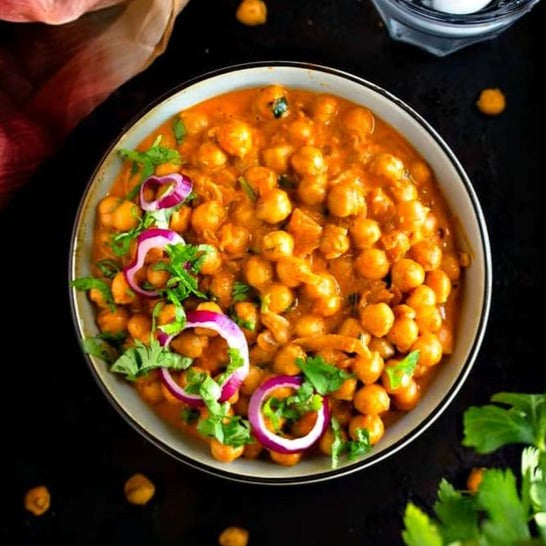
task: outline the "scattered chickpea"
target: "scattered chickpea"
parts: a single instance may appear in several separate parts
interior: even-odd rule
[[[501,114],[506,109],[506,100],[505,96],[501,90],[497,88],[489,88],[481,91],[479,98],[476,104],[479,110],[484,114],[494,116]]]
[[[483,478],[483,474],[486,468],[473,468],[470,473],[467,480],[467,489],[472,493],[477,493],[480,485]]]
[[[292,210],[292,204],[286,192],[280,189],[273,189],[259,199],[256,206],[256,216],[260,219],[270,224],[275,224],[281,222],[287,218]]]
[[[228,527],[221,533],[219,537],[218,542],[220,546],[247,546],[249,537],[249,532],[245,529],[238,527]],[[248,0],[245,0],[244,4]]]
[[[362,327],[376,337],[382,337],[388,334],[394,323],[394,314],[391,308],[385,303],[381,302],[381,303],[367,305],[362,311],[360,316]]]
[[[50,509],[50,493],[46,486],[37,486],[27,491],[24,498],[24,505],[26,510],[27,510],[36,516],[42,515]]]
[[[155,486],[146,476],[140,473],[137,473],[130,477],[126,482],[124,486],[124,491],[127,501],[136,505],[145,505],[152,499],[155,493]]]

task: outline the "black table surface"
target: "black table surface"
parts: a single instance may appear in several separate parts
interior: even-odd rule
[[[498,38],[440,59],[389,38],[370,2],[363,0],[271,0],[267,26],[246,28],[234,19],[236,0],[193,0],[178,18],[168,49],[149,69],[120,88],[77,127],[57,155],[42,166],[28,185],[0,215],[3,346],[1,402],[3,456],[0,541],[10,545],[214,545],[222,528],[237,524],[249,529],[253,545],[401,545],[402,512],[408,500],[430,507],[442,475],[462,488],[471,466],[517,464],[519,449],[511,449],[483,458],[460,446],[462,413],[469,405],[485,403],[493,393],[503,390],[530,392],[545,390],[546,376],[540,339],[544,332],[534,310],[542,310],[543,296],[540,268],[540,215],[543,178],[541,132],[543,90],[539,84],[539,46],[545,5],[541,5]],[[198,472],[169,457],[141,437],[112,408],[95,383],[81,355],[70,315],[67,282],[68,245],[78,202],[92,170],[113,138],[148,102],[187,79],[215,68],[252,60],[300,60],[347,70],[387,88],[422,114],[445,138],[468,172],[484,209],[493,248],[494,284],[492,308],[486,337],[472,372],[455,400],[435,424],[405,449],[372,468],[325,483],[284,488],[238,484]],[[136,471],[146,473],[157,485],[157,496],[145,508],[130,506],[123,497],[123,482]],[[473,106],[481,88],[500,87],[507,94],[507,112],[496,118],[485,118]],[[52,493],[51,511],[38,519],[21,506],[26,489],[45,483]]]

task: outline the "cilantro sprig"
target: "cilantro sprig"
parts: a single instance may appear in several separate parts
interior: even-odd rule
[[[389,379],[391,389],[396,389],[402,385],[403,378],[406,376],[412,376],[415,370],[419,360],[419,354],[421,353],[417,350],[408,354],[404,359],[394,366],[386,366],[385,371]]]
[[[186,136],[186,127],[184,121],[180,117],[176,117],[173,122],[172,127],[173,131],[177,144],[181,144]]]
[[[522,452],[520,487],[511,469],[487,469],[483,471],[482,478],[476,494],[458,490],[445,480],[441,481],[432,517],[410,502],[405,510],[402,538],[407,546],[446,546],[458,544],[488,546],[538,545],[546,542],[546,394],[499,393],[492,397],[493,402],[508,406],[489,405],[467,409],[464,416],[464,445],[473,447],[480,453],[489,453],[507,444],[520,443],[529,445]]]
[[[346,453],[349,460],[354,460],[366,454],[371,450],[371,446],[369,437],[369,433],[367,429],[357,429],[357,440],[344,440],[342,435],[340,423],[335,417],[332,417],[330,423],[334,439],[331,449],[331,468],[337,468],[340,457]]]
[[[313,357],[307,357],[305,360],[301,358],[296,359],[296,363],[303,373],[305,377],[317,392],[322,395],[326,395],[339,389],[346,379],[353,377],[353,375],[325,362],[322,357],[315,356]]]
[[[233,302],[249,301],[253,299],[255,295],[254,289],[249,285],[243,282],[235,281],[232,291],[232,298]]]
[[[273,114],[276,119],[283,117],[287,114],[288,110],[288,103],[287,99],[283,96],[283,97],[276,98],[273,102],[271,109]]]
[[[92,277],[83,277],[81,278],[75,279],[70,282],[70,286],[79,291],[87,291],[93,289],[98,290],[103,296],[105,301],[109,306],[112,312],[115,310],[115,304],[110,286],[106,281]]]

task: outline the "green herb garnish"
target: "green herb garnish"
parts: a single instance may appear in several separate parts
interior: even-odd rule
[[[110,259],[103,259],[96,262],[96,266],[101,272],[104,277],[111,279],[121,270],[121,266],[115,261]]]
[[[272,113],[276,119],[283,117],[288,111],[288,103],[286,97],[279,97],[274,100],[272,106]]]
[[[103,295],[105,302],[109,305],[111,312],[115,311],[115,305],[110,286],[109,286],[107,282],[103,280],[90,277],[83,277],[71,281],[69,285],[80,291],[87,291],[93,289],[97,290]]]
[[[177,144],[181,144],[184,139],[186,135],[186,128],[184,123],[182,119],[178,117],[176,117],[173,122],[172,128]]]
[[[396,389],[401,386],[404,376],[412,376],[418,363],[419,357],[419,350],[410,353],[401,361],[397,364],[393,366],[386,366],[385,371],[389,379],[391,389]]]
[[[140,218],[139,223],[136,227],[129,231],[125,232],[116,233],[112,235],[110,245],[113,253],[119,257],[125,256],[129,251],[132,243],[143,231],[154,225],[156,219],[152,214],[147,213]]]
[[[239,281],[235,281],[232,291],[232,301],[237,302],[247,301],[251,299],[251,295],[253,292],[253,288],[247,284]]]
[[[255,192],[250,185],[243,176],[238,177],[238,181],[242,189],[246,194],[252,201],[256,201],[257,200],[257,196]]]
[[[323,357],[307,357],[305,360],[300,358],[296,359],[296,364],[300,367],[306,378],[312,385],[317,392],[322,395],[328,394],[340,388],[345,380],[353,377],[353,375],[325,362]]]
[[[191,425],[197,422],[200,416],[200,413],[198,409],[194,408],[184,408],[181,413],[181,418],[186,424]]]
[[[341,432],[341,427],[338,421],[335,417],[332,417],[330,423],[334,439],[331,450],[331,467],[336,468],[339,463],[339,459],[341,455],[346,454],[349,460],[353,460],[368,453],[371,449],[371,446],[369,438],[369,431],[366,429],[358,429],[357,434],[357,439],[344,441]]]

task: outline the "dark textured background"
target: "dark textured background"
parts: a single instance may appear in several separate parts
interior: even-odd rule
[[[430,507],[441,475],[462,486],[472,465],[517,463],[518,448],[483,459],[460,447],[462,413],[468,405],[485,403],[498,390],[539,391],[546,385],[542,343],[543,328],[534,317],[543,302],[539,236],[543,177],[541,137],[543,91],[538,82],[540,36],[544,14],[543,4],[497,39],[439,59],[388,38],[368,0],[270,0],[268,25],[256,28],[243,27],[233,18],[237,0],[193,0],[178,20],[167,52],[148,70],[122,87],[77,128],[57,156],[42,167],[31,183],[0,216],[2,309],[2,385],[1,389],[2,447],[0,541],[7,545],[96,545],[106,546],[213,545],[223,527],[237,523],[251,530],[251,545],[400,545],[401,514],[408,499]],[[492,242],[495,280],[492,311],[485,342],[472,373],[454,402],[430,429],[400,453],[370,469],[328,483],[279,489],[236,484],[199,473],[168,457],[133,431],[108,403],[95,384],[80,353],[71,320],[67,292],[67,264],[70,229],[81,193],[101,154],[126,123],[150,101],[185,79],[215,68],[246,61],[275,59],[309,61],[347,70],[387,88],[425,116],[453,148],[470,175],[483,206]],[[157,486],[157,497],[144,509],[129,506],[123,496],[123,482],[136,470],[148,474]],[[505,115],[487,120],[473,106],[481,88],[502,87],[509,103]],[[52,511],[38,519],[23,511],[22,498],[28,487],[44,483],[52,490]]]

